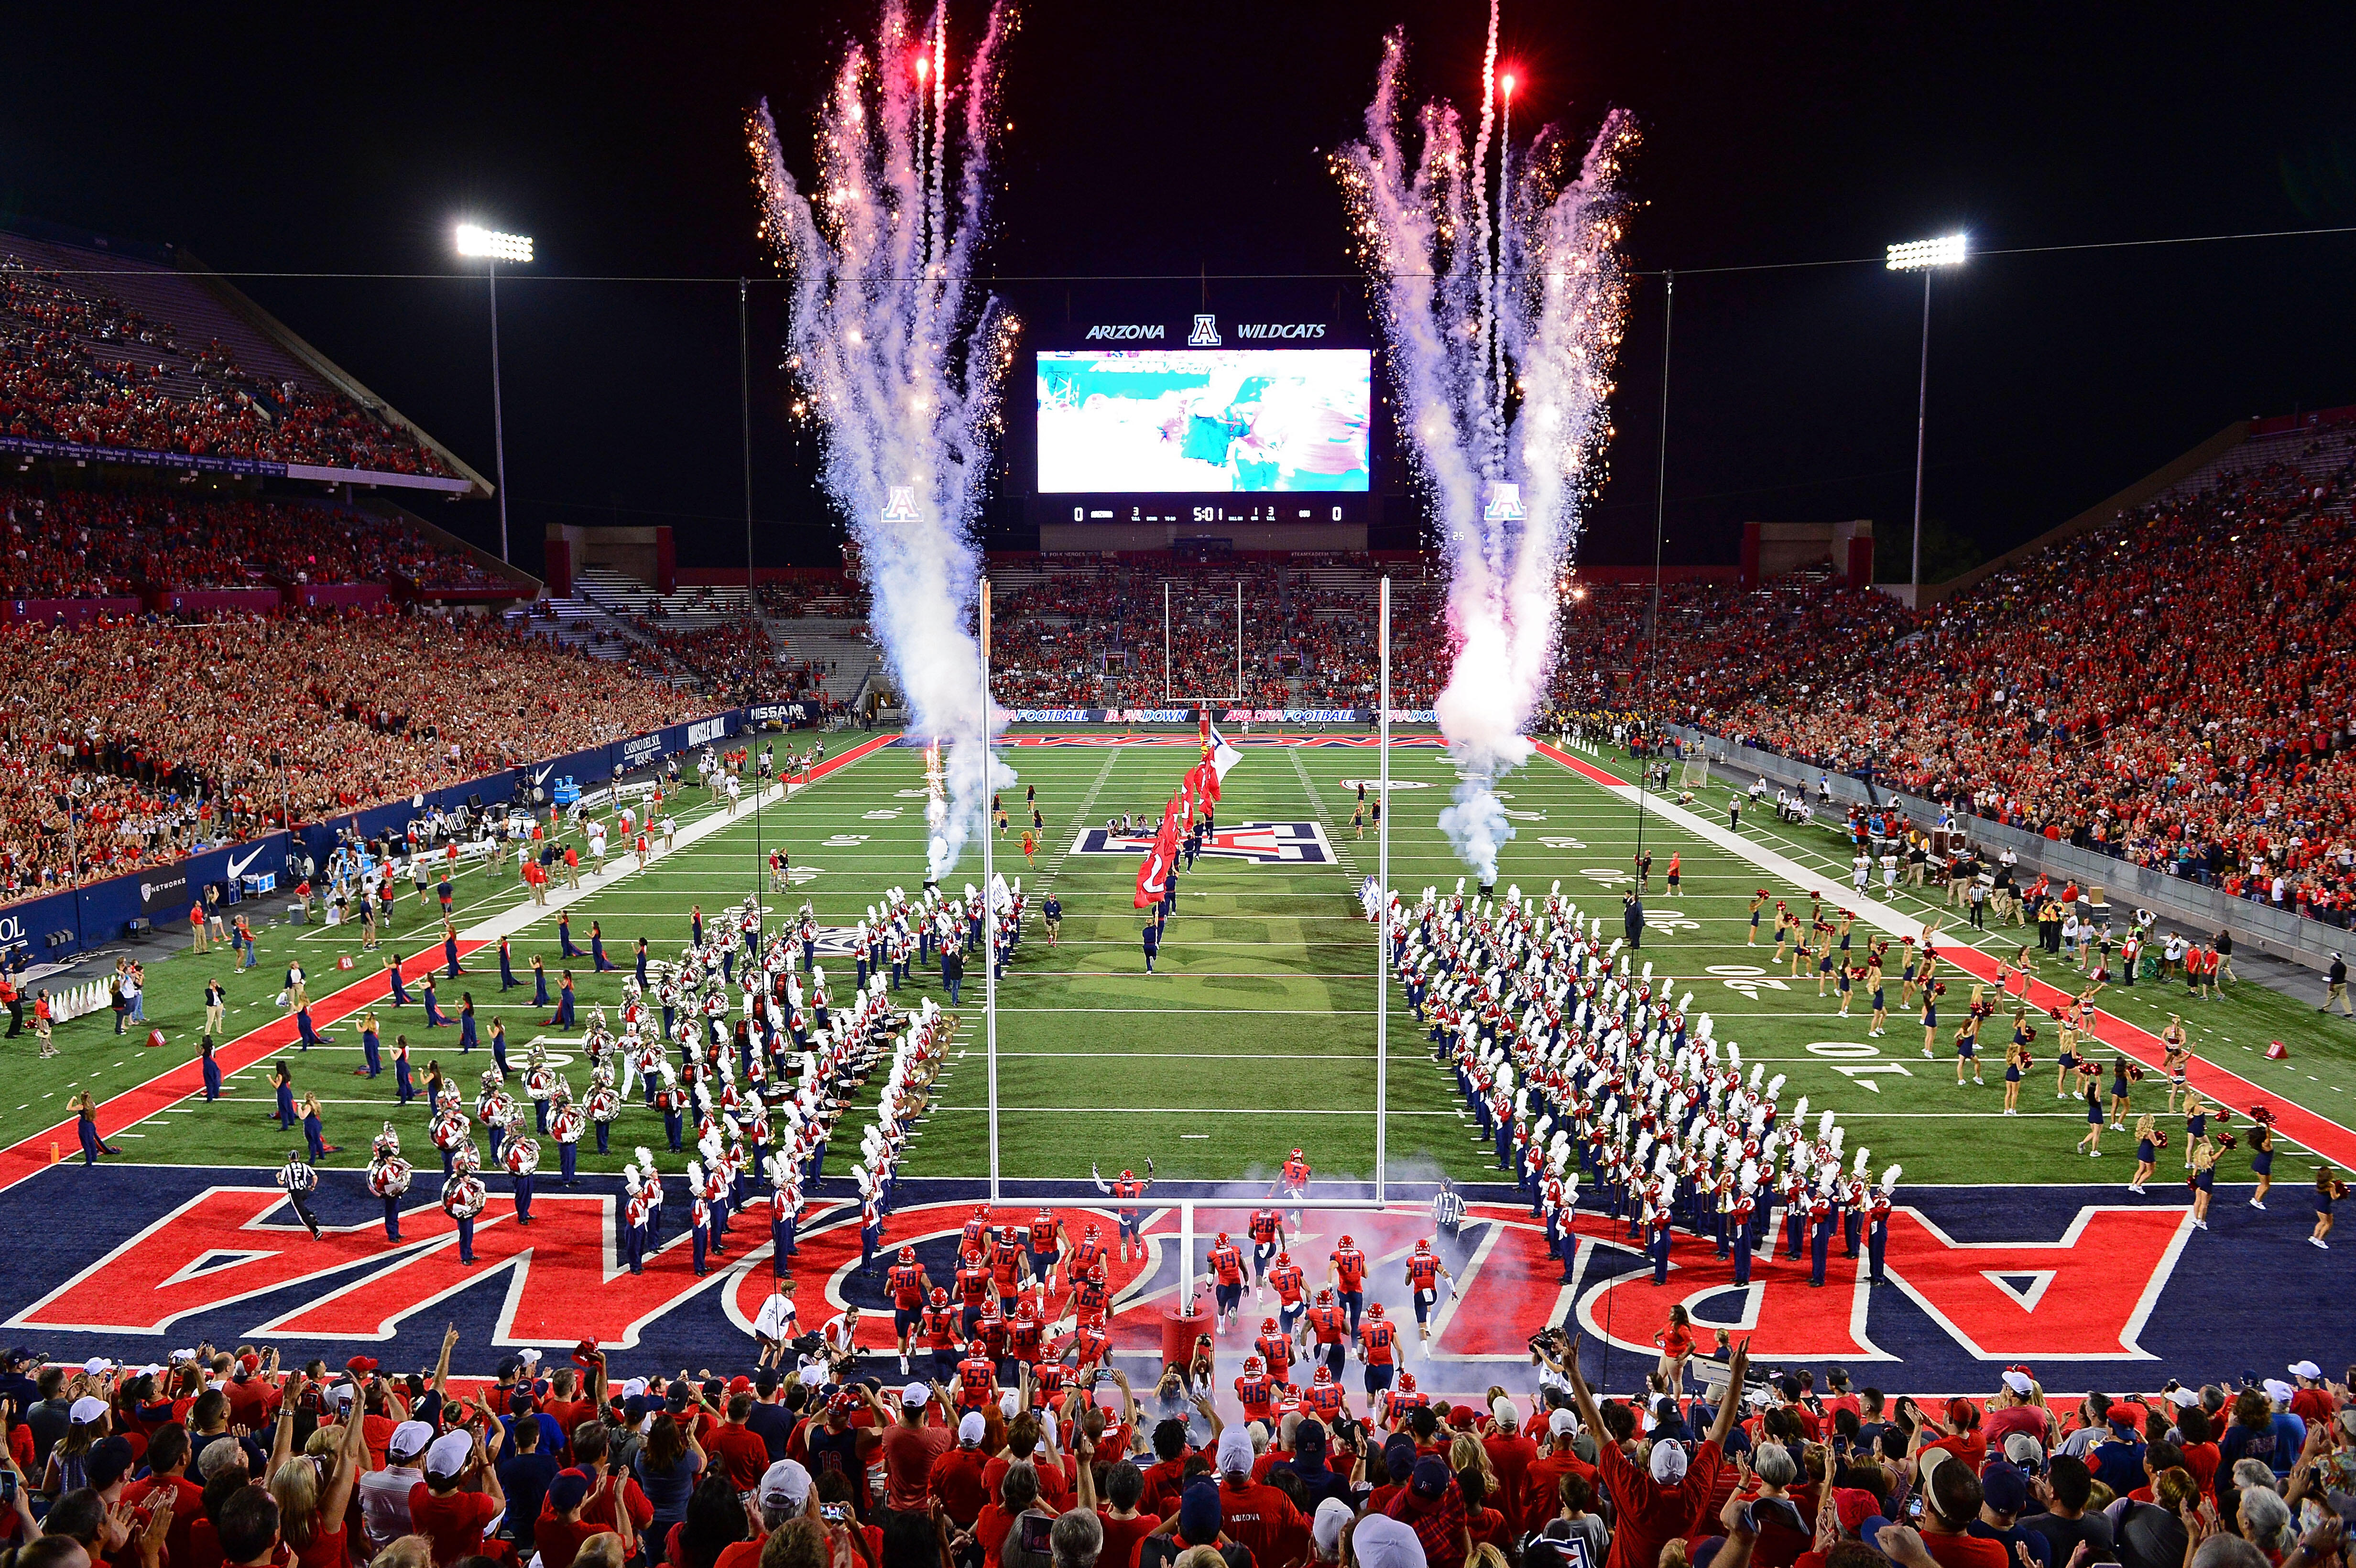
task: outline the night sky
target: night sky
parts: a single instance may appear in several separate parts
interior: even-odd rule
[[[670,522],[687,563],[743,560],[734,283],[533,282],[531,274],[729,279],[775,275],[755,244],[741,116],[767,95],[798,155],[831,63],[873,13],[842,6],[563,6],[18,7],[0,64],[0,210],[186,248],[222,272],[444,274],[421,278],[250,278],[240,286],[483,472],[493,466],[484,285],[456,276],[447,235],[459,217],[533,234],[540,259],[500,290],[512,521],[527,567],[548,522]],[[1505,51],[1523,77],[1517,126],[1542,110],[1582,139],[1610,105],[1640,117],[1632,263],[1678,269],[1667,464],[1670,561],[1731,561],[1741,521],[1874,517],[1890,558],[1910,517],[1921,287],[1879,263],[1886,242],[1965,229],[1978,251],[2356,224],[2356,15],[2348,7],[1574,5],[1512,0]],[[1007,141],[990,263],[1009,275],[1340,273],[1306,286],[1361,295],[1323,155],[1356,131],[1386,27],[1406,25],[1418,91],[1475,92],[1484,13],[1470,3],[1035,4],[1007,56]],[[2356,401],[2350,279],[2356,235],[2174,247],[1980,257],[1934,284],[1927,516],[1991,551],[2035,536],[2238,418]],[[840,528],[809,479],[814,450],[778,418],[776,290],[754,290],[755,504],[764,563],[832,561]],[[1612,471],[1582,552],[1595,562],[1649,560],[1660,391],[1661,285],[1640,284],[1623,351]],[[494,537],[487,506],[435,513],[480,540]],[[1870,264],[1706,274],[1700,269],[1858,258]],[[992,510],[994,539],[1019,543],[1019,496]],[[1216,281],[1214,306],[1247,306],[1255,285]],[[1054,308],[1060,284],[1015,288],[1031,311]],[[952,48],[980,18],[971,5],[952,14]]]

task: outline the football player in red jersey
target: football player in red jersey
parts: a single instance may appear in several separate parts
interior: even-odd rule
[[[1119,1182],[1108,1184],[1102,1178],[1098,1168],[1092,1164],[1092,1176],[1099,1190],[1112,1196],[1120,1206],[1117,1209],[1119,1253],[1121,1262],[1129,1261],[1131,1243],[1135,1243],[1137,1259],[1142,1263],[1146,1255],[1141,1231],[1140,1211],[1134,1203],[1152,1184],[1154,1165],[1150,1156],[1146,1161],[1146,1177],[1139,1179],[1130,1169],[1123,1169]]]
[[[1029,1298],[1025,1297],[1018,1305],[1016,1316],[1008,1322],[1008,1357],[1019,1365],[1033,1363],[1039,1360],[1044,1327]]]
[[[1269,1274],[1276,1256],[1285,1244],[1286,1235],[1281,1215],[1274,1209],[1261,1209],[1251,1214],[1248,1224],[1248,1233],[1253,1243],[1253,1266],[1256,1307],[1264,1301]]]
[[[1282,1165],[1278,1181],[1272,1185],[1268,1194],[1270,1199],[1283,1198],[1297,1201],[1307,1199],[1312,1169],[1301,1148],[1295,1147]],[[1296,1209],[1291,1213],[1292,1223],[1297,1229],[1301,1223],[1301,1211]]]
[[[1308,1319],[1314,1348],[1313,1356],[1323,1371],[1337,1372],[1345,1362],[1347,1336],[1347,1316],[1344,1308],[1333,1300],[1333,1291],[1330,1287],[1319,1290],[1316,1303],[1309,1309]]]
[[[1287,1381],[1296,1355],[1295,1345],[1290,1332],[1282,1328],[1275,1317],[1263,1319],[1262,1329],[1255,1347],[1277,1382]]]
[[[1021,1229],[1012,1224],[1001,1228],[989,1253],[990,1266],[1001,1316],[1011,1316],[1027,1269],[1027,1254],[1023,1243]]]
[[[1361,1359],[1365,1365],[1365,1382],[1372,1409],[1374,1397],[1390,1388],[1396,1366],[1396,1327],[1385,1315],[1382,1304],[1378,1301],[1371,1306],[1359,1332]]]
[[[1453,1286],[1453,1276],[1432,1249],[1430,1238],[1419,1238],[1405,1266],[1405,1280],[1410,1293],[1421,1340],[1429,1340],[1430,1337],[1429,1316],[1437,1300],[1439,1280],[1446,1277]]]
[[[985,1306],[991,1298],[991,1275],[981,1252],[974,1251],[963,1254],[955,1278],[962,1314],[964,1337],[970,1339],[975,1334]]]
[[[980,1411],[996,1400],[996,1371],[984,1342],[978,1339],[969,1343],[968,1358],[957,1365],[957,1403],[962,1411]]]
[[[1403,1369],[1398,1374],[1396,1384],[1384,1394],[1383,1422],[1387,1426],[1397,1430],[1414,1409],[1430,1405],[1430,1396],[1418,1389],[1413,1373]]]
[[[960,1314],[953,1305],[946,1287],[932,1287],[929,1300],[921,1318],[921,1328],[932,1356],[934,1381],[947,1381],[955,1375],[958,1355]]]
[[[1076,1323],[1083,1327],[1102,1328],[1108,1310],[1108,1285],[1107,1273],[1103,1261],[1099,1259],[1076,1281],[1073,1300],[1073,1312]]]
[[[975,1251],[986,1252],[990,1243],[991,1229],[987,1204],[976,1204],[961,1230],[958,1249],[960,1256]]]
[[[1346,1392],[1339,1384],[1329,1368],[1320,1365],[1310,1386],[1302,1392],[1301,1398],[1303,1410],[1313,1414],[1330,1428],[1337,1416],[1348,1413]]]
[[[1070,1275],[1074,1280],[1084,1278],[1108,1253],[1101,1242],[1099,1226],[1092,1221],[1086,1224],[1081,1239],[1073,1251]]]
[[[1206,1256],[1206,1269],[1214,1283],[1216,1328],[1222,1333],[1231,1327],[1239,1309],[1245,1266],[1241,1250],[1233,1243],[1226,1232],[1220,1232]]]
[[[1290,1259],[1289,1250],[1280,1250],[1268,1277],[1268,1283],[1277,1295],[1283,1331],[1290,1337],[1296,1333],[1307,1303],[1303,1270]]]
[[[1355,1245],[1352,1236],[1344,1232],[1340,1238],[1339,1244],[1329,1255],[1329,1279],[1342,1306],[1347,1312],[1350,1336],[1355,1339],[1365,1306],[1365,1284],[1368,1263],[1363,1251]]]
[[[1050,1208],[1041,1206],[1026,1227],[1030,1267],[1034,1277],[1044,1282],[1052,1280],[1055,1268],[1068,1236],[1062,1221]]]
[[[912,1246],[901,1246],[894,1264],[887,1272],[885,1288],[893,1302],[901,1374],[907,1376],[912,1337],[919,1324],[931,1284]]]
[[[1274,1382],[1265,1372],[1260,1356],[1254,1355],[1245,1358],[1242,1375],[1235,1380],[1234,1386],[1247,1421],[1264,1421],[1273,1431],[1276,1422],[1272,1413]]]

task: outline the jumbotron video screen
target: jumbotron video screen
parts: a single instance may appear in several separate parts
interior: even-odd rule
[[[1366,492],[1370,486],[1371,352],[1364,349],[1192,349],[1040,352],[1037,357],[1037,485],[1043,495]]]

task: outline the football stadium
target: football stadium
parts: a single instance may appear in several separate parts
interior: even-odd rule
[[[1198,23],[1006,9],[772,18],[751,48],[699,18],[580,44],[649,87],[601,136],[651,138],[619,161],[548,142],[490,189],[466,83],[420,57],[414,234],[390,239],[339,190],[307,197],[336,256],[247,197],[261,100],[188,110],[229,151],[202,208],[92,130],[0,210],[1,1060],[0,1512],[14,1568],[2339,1568],[2356,1510],[2356,1279],[2336,1224],[2356,1162],[2356,727],[2348,700],[2356,395],[2333,335],[2345,192],[2326,114],[2285,107],[2281,35],[2236,21],[2205,47],[2140,19],[2154,72],[2264,113],[2195,153],[2139,99],[2098,101],[2216,177],[2188,207],[2131,172],[2087,210],[1940,65],[1926,106],[1895,110],[1887,69],[1942,46],[1919,19],[1870,44],[1744,22],[1665,79],[1656,19],[1515,15],[1315,12],[1331,74],[1269,109],[1275,201],[1241,236],[1208,169],[1178,172],[1150,216],[1088,176],[1144,155],[1055,88]],[[1824,91],[1970,153],[1827,146],[1794,155],[1801,209],[1763,214],[1720,166],[1730,149],[1822,130],[1739,68],[1825,50],[1854,70]],[[62,19],[28,34],[27,80],[90,70]],[[330,59],[288,43],[246,63],[195,46],[228,84]],[[1259,66],[1194,65],[1213,104],[1260,102]],[[514,100],[545,120],[575,85],[530,69]],[[1985,83],[2010,123],[2037,87],[2011,63]],[[664,216],[624,239],[601,216],[616,194]],[[167,68],[160,37],[126,46],[133,80]],[[533,44],[502,19],[490,55],[520,66]],[[2061,125],[2058,165],[2103,140]]]

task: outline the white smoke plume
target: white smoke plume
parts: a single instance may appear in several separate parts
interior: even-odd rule
[[[991,134],[1006,16],[994,6],[958,80],[950,82],[946,12],[937,8],[919,30],[897,0],[888,0],[871,44],[851,48],[818,115],[816,187],[806,194],[788,169],[766,101],[747,126],[766,239],[790,280],[786,367],[796,385],[794,415],[815,421],[823,434],[822,482],[847,518],[872,599],[871,624],[908,707],[914,734],[946,741],[949,808],[930,837],[927,876],[945,877],[982,820],[993,773],[1001,788],[1012,771],[984,763],[1004,715],[993,703],[985,714],[974,609],[980,565],[974,527],[1000,421],[1000,392],[1013,357],[1016,324],[999,301],[969,285],[986,221]]]
[[[1601,473],[1612,362],[1621,338],[1626,286],[1618,250],[1626,209],[1619,173],[1636,139],[1633,123],[1619,111],[1609,113],[1571,177],[1567,145],[1551,126],[1518,150],[1511,141],[1510,100],[1495,83],[1496,12],[1493,2],[1478,136],[1468,151],[1463,116],[1442,99],[1417,112],[1419,145],[1411,156],[1401,142],[1405,38],[1389,36],[1362,140],[1338,153],[1333,167],[1351,203],[1361,259],[1376,285],[1403,429],[1437,522],[1451,575],[1447,614],[1454,663],[1435,707],[1460,783],[1439,821],[1466,865],[1494,883],[1499,849],[1514,835],[1494,787],[1531,753],[1524,731],[1542,701],[1553,666],[1561,579]]]

